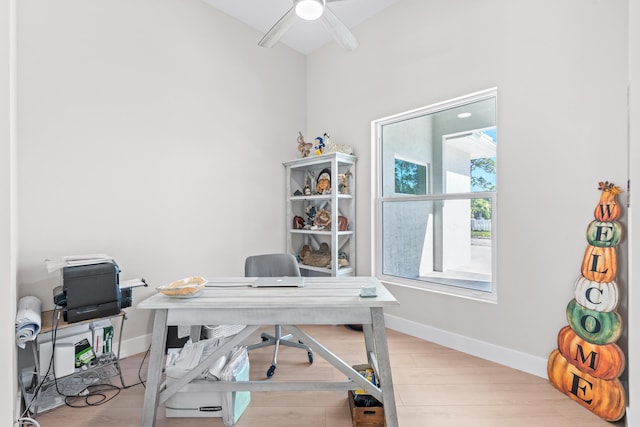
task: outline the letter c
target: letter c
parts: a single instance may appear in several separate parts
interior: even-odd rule
[[[600,289],[593,287],[591,287],[587,289],[585,293],[585,297],[590,303],[595,304],[601,304],[600,298],[599,297],[597,301],[591,298],[592,291],[596,291],[597,292],[602,296],[604,291]]]

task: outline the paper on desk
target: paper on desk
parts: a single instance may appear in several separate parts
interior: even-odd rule
[[[74,266],[98,264],[108,262],[115,262],[113,258],[105,254],[87,254],[83,255],[64,256],[60,261],[53,261],[45,258],[45,263],[48,273],[54,272],[68,266]]]
[[[146,288],[147,284],[144,278],[134,278],[136,279],[131,279],[124,281],[120,281],[119,284],[120,288],[132,288],[144,286],[145,286]]]

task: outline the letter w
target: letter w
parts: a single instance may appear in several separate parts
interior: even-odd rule
[[[605,218],[610,217],[611,215],[611,205],[609,204],[599,204],[600,209],[602,217]],[[605,216],[605,206],[607,211]]]

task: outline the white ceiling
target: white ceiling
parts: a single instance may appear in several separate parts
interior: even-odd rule
[[[293,6],[293,0],[201,0],[206,3],[243,22],[264,34]],[[329,42],[334,42],[319,21],[305,21],[298,18],[295,24],[282,38],[280,42],[303,54],[307,55]],[[359,24],[399,0],[342,0],[327,2],[328,6],[334,13],[348,28],[352,29]],[[256,45],[262,36],[256,39]]]

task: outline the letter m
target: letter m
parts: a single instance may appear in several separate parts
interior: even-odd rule
[[[574,359],[583,365],[587,365],[593,370],[595,370],[597,365],[596,360],[598,353],[592,351],[585,357],[584,352],[582,345],[577,344],[576,355]],[[589,363],[586,362],[589,360]]]

